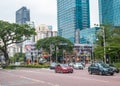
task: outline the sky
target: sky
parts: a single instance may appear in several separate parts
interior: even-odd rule
[[[35,22],[35,26],[37,26],[41,24],[52,25],[54,30],[57,30],[57,0],[0,0],[0,20],[9,21],[7,22],[15,23],[15,12],[23,6],[26,6],[29,10],[30,8],[30,13],[31,21],[34,21]],[[94,27],[94,24],[99,24],[98,11],[98,0],[90,0],[90,17],[91,27]]]

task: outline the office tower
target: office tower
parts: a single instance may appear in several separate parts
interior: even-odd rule
[[[92,27],[94,28],[89,28],[81,30],[80,33],[80,44],[87,44],[94,45],[94,42],[95,44],[97,37],[97,33],[96,35],[97,31],[101,28],[97,27]]]
[[[99,12],[100,20],[100,24],[109,24],[113,26],[120,26],[120,18],[119,20],[120,16],[120,0],[99,0]]]
[[[24,6],[22,7],[18,10],[16,12],[16,23],[19,24],[26,24],[30,25],[31,24],[30,21],[30,10],[28,9]],[[25,48],[24,50],[25,45],[29,42],[31,42],[31,43],[35,41],[32,40],[34,37],[33,35],[30,39],[30,40],[27,40],[21,43],[17,43],[17,46],[20,46],[17,48],[21,48],[19,49],[18,49],[20,53],[25,52]],[[22,38],[23,39],[25,39],[24,35]]]
[[[90,14],[89,9],[89,0],[57,0],[57,18],[58,22],[57,20],[58,26],[58,35],[68,39],[72,42],[75,43],[77,42],[78,43],[80,39],[79,34],[78,30],[79,31],[83,29],[89,28],[90,26],[90,16],[89,12]]]
[[[20,24],[24,24],[29,21],[30,21],[30,12],[28,8],[27,10],[27,8],[23,6],[23,7],[16,11],[16,23]]]

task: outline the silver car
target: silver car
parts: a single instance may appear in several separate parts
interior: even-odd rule
[[[82,64],[83,63],[78,62],[74,64],[73,67],[75,69],[82,69],[83,71],[84,67]]]

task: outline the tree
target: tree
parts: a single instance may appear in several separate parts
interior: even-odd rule
[[[36,33],[35,34],[35,29],[31,28],[30,26],[26,24],[20,25],[15,23],[11,23],[4,21],[0,21],[0,39],[2,42],[0,45],[0,49],[3,54],[4,54],[6,65],[10,64],[9,63],[9,58],[7,48],[8,46],[14,43],[19,43],[23,42],[28,39],[31,35],[35,35]],[[25,39],[22,38],[24,35]]]
[[[70,51],[74,50],[73,49],[73,43],[69,40],[59,36],[54,36],[56,37],[49,37],[42,39],[38,40],[36,44],[36,46],[38,49],[43,48],[44,50],[45,51],[50,52],[50,46],[53,45],[53,46],[52,49],[53,47],[52,51],[58,51],[59,49],[59,52],[57,52],[58,56],[61,56],[63,52],[63,50]],[[55,52],[54,54],[53,52],[54,56],[52,57],[55,57]],[[65,44],[65,45],[64,46],[64,44]],[[56,48],[57,48],[57,49],[56,50]]]
[[[104,47],[106,49],[106,46],[108,46],[108,40],[110,39],[111,36],[110,29],[112,27],[110,25],[100,25],[100,28],[96,34],[97,35],[97,41],[96,41],[96,45],[94,51],[95,51],[95,57],[99,59],[104,59],[104,53],[105,51],[104,51]],[[104,43],[104,41],[106,42]],[[105,39],[105,40],[104,40]],[[105,45],[104,45],[105,44]]]
[[[116,27],[118,28],[114,27],[114,28],[109,25],[103,25],[101,26],[100,27],[100,28],[104,27],[105,35],[105,44],[107,45],[104,46],[104,45],[103,36],[104,35],[102,31],[102,30],[101,28],[99,32],[98,30],[97,36],[98,40],[96,41],[96,45],[94,50],[95,52],[95,56],[100,59],[100,58],[103,59],[104,52],[104,48],[105,47],[106,53],[106,55],[110,56],[109,57],[109,59],[117,61],[115,60],[116,58],[120,60],[120,43],[119,45],[120,41],[120,27]]]
[[[108,48],[109,52],[108,50],[110,56],[114,57],[115,62],[119,61],[120,63],[120,27],[116,27],[112,29],[111,32],[111,38],[108,40],[109,44]]]
[[[70,40],[64,38],[59,36],[54,36],[56,37],[49,37],[42,39],[38,40],[36,44],[36,46],[38,49],[42,48],[46,51],[49,51],[50,50],[50,46],[51,44],[55,45],[60,49],[65,49],[69,51],[71,51],[73,47],[73,43],[71,42],[70,41]],[[67,46],[66,48],[64,44],[62,45],[64,46],[61,45],[62,43],[66,43],[66,47]]]

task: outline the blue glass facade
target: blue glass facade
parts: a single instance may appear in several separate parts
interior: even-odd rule
[[[110,24],[114,26],[120,26],[120,18],[119,20],[120,16],[120,0],[99,0],[99,11],[100,15],[99,13],[100,17],[100,24]]]
[[[25,7],[24,7],[20,8],[20,9],[16,11],[16,23],[20,24],[24,24],[28,21],[30,21],[30,11]]]
[[[96,40],[96,32],[101,28],[95,27],[94,28],[90,28],[81,30],[80,33],[80,44],[94,44]]]
[[[75,33],[77,30],[77,29],[81,30],[87,28],[91,27],[90,26],[90,22],[89,9],[89,0],[57,0],[57,11],[58,27],[58,35],[68,39],[72,42],[75,43],[75,35],[76,37]]]

